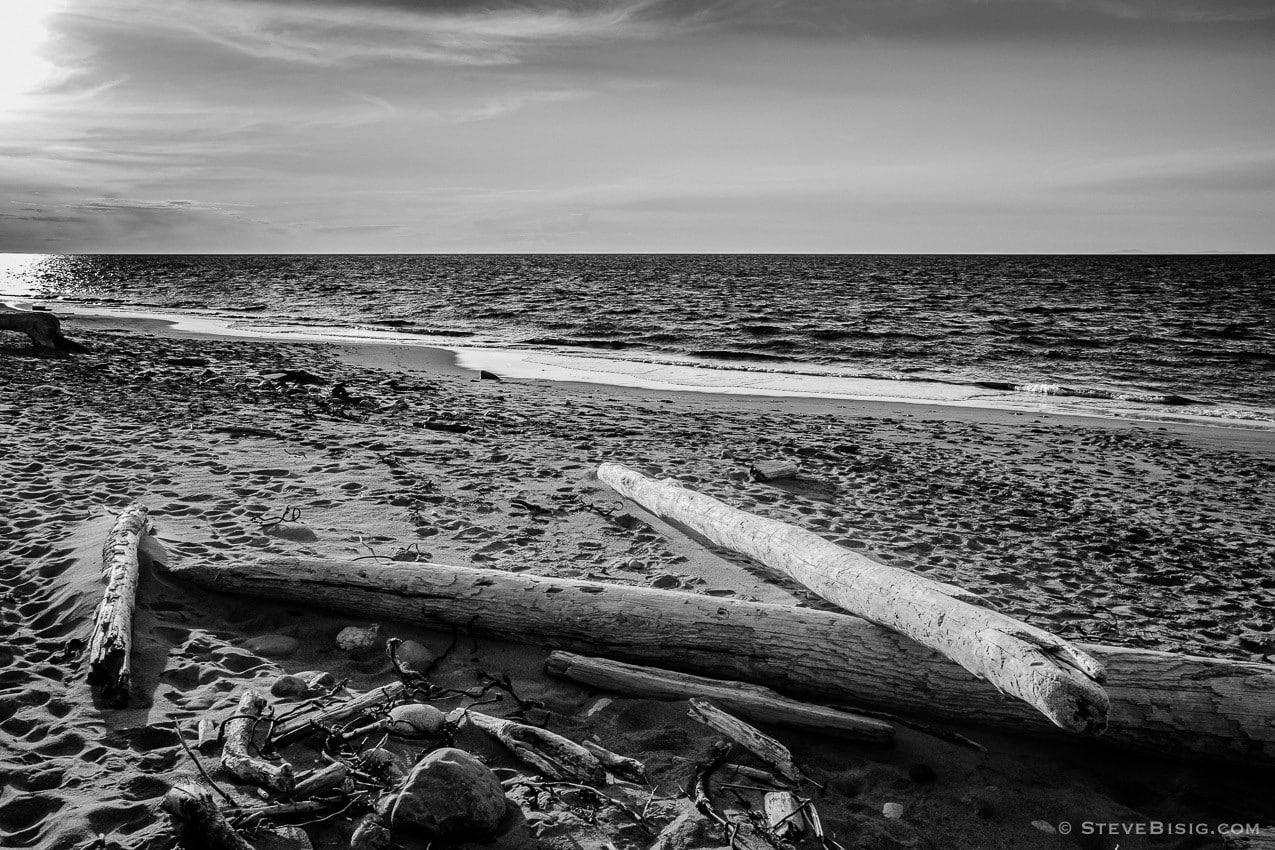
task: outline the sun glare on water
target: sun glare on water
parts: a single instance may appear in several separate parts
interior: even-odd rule
[[[7,0],[0,9],[0,116],[22,105],[23,98],[52,76],[56,69],[54,64],[45,57],[44,50],[49,37],[48,20],[61,0]]]

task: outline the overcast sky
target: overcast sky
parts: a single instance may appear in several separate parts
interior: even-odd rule
[[[1275,3],[1263,0],[535,0],[11,0],[0,13],[0,251],[560,252],[1050,252],[1275,250]]]

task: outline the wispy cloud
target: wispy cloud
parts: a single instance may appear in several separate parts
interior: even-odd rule
[[[512,65],[530,51],[564,44],[651,36],[664,30],[647,13],[655,0],[621,0],[584,7],[554,5],[482,6],[475,4],[469,8],[412,7],[361,3],[315,3],[257,2],[253,0],[170,0],[161,4],[142,0],[100,0],[73,13],[81,19],[142,29],[168,35],[192,35],[218,46],[262,60],[325,66],[392,60],[453,65]]]

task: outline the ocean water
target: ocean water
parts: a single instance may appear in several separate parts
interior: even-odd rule
[[[1268,418],[1275,410],[1275,258],[1263,256],[549,256],[99,256],[13,255],[0,259],[0,295],[97,305],[211,314],[264,323],[385,329],[472,345],[578,352],[624,359],[680,358],[715,366],[784,372],[810,369],[852,376],[953,383],[1060,396],[1128,399],[1140,404],[1181,406],[1234,418]]]

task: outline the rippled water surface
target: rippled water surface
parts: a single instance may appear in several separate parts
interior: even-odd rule
[[[793,370],[815,364],[851,374],[924,377],[961,382],[1051,383],[1078,388],[1160,393],[1218,404],[1275,405],[1275,261],[1255,256],[959,257],[847,256],[33,256],[0,264],[0,294],[24,294],[79,301],[183,310],[196,308],[266,320],[373,326],[528,346],[584,349],[625,357],[676,354],[710,361]]]

